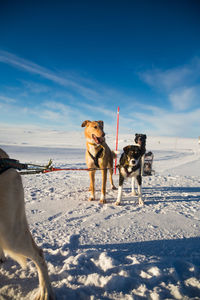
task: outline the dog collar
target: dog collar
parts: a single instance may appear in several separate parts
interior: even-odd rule
[[[124,168],[127,175],[127,177],[133,173],[134,172],[141,168],[141,166],[140,161],[136,166],[132,167],[128,166],[125,166]],[[131,171],[128,170],[130,167]]]

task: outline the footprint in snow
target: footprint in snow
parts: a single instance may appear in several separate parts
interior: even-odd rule
[[[57,218],[61,215],[63,214],[61,213],[57,213],[59,214],[56,214],[48,218],[49,221],[51,221]]]

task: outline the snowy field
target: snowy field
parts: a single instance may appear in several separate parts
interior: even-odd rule
[[[88,201],[89,176],[87,171],[64,171],[45,174],[23,176],[23,181],[25,192],[26,212],[31,231],[37,244],[43,248],[48,266],[51,282],[58,300],[67,299],[73,300],[144,299],[200,299],[200,146],[197,139],[190,139],[155,137],[147,137],[147,150],[154,152],[154,165],[155,175],[143,178],[143,196],[145,203],[145,207],[138,207],[137,198],[130,195],[131,181],[126,182],[124,186],[124,196],[122,205],[118,207],[114,205],[117,195],[117,191],[112,191],[107,183],[107,204],[101,205],[98,200],[92,202]],[[8,128],[0,131],[0,146],[13,158],[18,159],[23,162],[46,164],[51,157],[54,166],[68,168],[72,167],[79,168],[85,168],[85,141],[82,133],[27,131],[11,132]],[[38,281],[34,264],[29,261],[25,270],[9,258],[0,268],[0,300],[31,299],[38,287]],[[119,151],[129,144],[133,144],[133,135],[119,135]],[[101,175],[98,170],[96,182],[97,199],[100,198]],[[115,137],[107,135],[107,144],[114,150],[115,146]],[[118,175],[114,175],[114,182],[118,187]]]

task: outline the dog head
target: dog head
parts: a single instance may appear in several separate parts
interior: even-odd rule
[[[104,124],[104,122],[102,121],[91,121],[87,120],[83,122],[81,126],[84,127],[85,127],[85,136],[88,142],[94,143],[98,145],[103,143],[105,140],[105,134],[103,130]]]
[[[136,132],[135,137],[135,143],[140,145],[141,146],[145,146],[146,144],[146,137],[147,139],[146,134],[137,134]]]
[[[125,154],[126,158],[126,162],[129,166],[133,167],[137,165],[138,165],[139,161],[140,161],[142,153],[140,147],[136,145],[129,145],[125,147],[124,146],[123,150]]]

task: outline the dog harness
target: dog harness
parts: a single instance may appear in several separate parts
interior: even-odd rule
[[[130,168],[130,166],[126,165],[128,166],[124,166],[125,171],[127,175],[128,178],[133,172],[134,172],[141,168],[141,163],[139,162],[136,166],[132,167],[131,167],[131,171],[127,170]]]
[[[27,169],[27,164],[23,164],[18,161],[18,160],[7,158],[0,158],[0,174],[1,174],[7,170],[11,168],[13,168],[18,170]]]
[[[99,150],[95,156],[93,156],[88,150],[88,152],[90,156],[93,160],[96,167],[99,168],[100,168],[98,160],[101,156],[103,152],[104,148],[101,146],[100,150]]]
[[[120,172],[121,167],[122,169],[123,167],[125,171],[128,178],[133,172],[134,172],[138,170],[139,169],[141,169],[141,160],[140,158],[137,164],[137,165],[131,167],[129,164],[128,160],[126,160],[124,164],[120,165],[120,163],[118,166]],[[127,170],[130,168],[131,168],[131,171]]]

